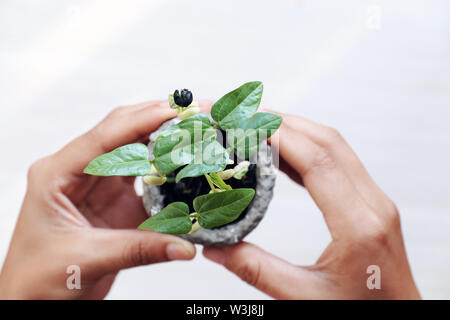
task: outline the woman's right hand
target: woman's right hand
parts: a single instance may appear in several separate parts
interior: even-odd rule
[[[313,266],[297,266],[276,257],[249,243],[244,243],[222,248],[205,248],[203,252],[207,258],[223,265],[245,281],[275,298],[288,299],[419,299],[420,295],[414,283],[407,258],[401,231],[399,216],[396,206],[374,182],[354,152],[337,131],[297,116],[283,115],[283,122],[278,134],[271,139],[272,146],[278,148],[280,156],[280,169],[307,189],[321,211],[332,236],[332,241]],[[289,247],[296,248],[295,244],[288,243]]]

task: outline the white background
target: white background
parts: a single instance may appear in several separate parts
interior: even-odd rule
[[[450,2],[445,0],[323,1],[280,0],[276,1],[209,0],[173,1],[36,1],[10,0],[0,2],[0,258],[4,258],[25,190],[27,169],[33,161],[55,151],[102,119],[113,107],[166,97],[174,88],[187,87],[194,91],[195,96],[215,99],[246,81],[259,80],[265,83],[263,106],[304,116],[337,128],[354,148],[377,182],[394,200],[400,208],[407,251],[418,286],[424,298],[450,298],[450,41]],[[199,254],[193,262],[180,262],[143,267],[121,272],[108,298],[216,299],[267,298],[260,293]],[[306,192],[280,174],[274,198],[266,218],[247,239],[292,262],[303,265],[313,263],[331,239],[320,213]]]

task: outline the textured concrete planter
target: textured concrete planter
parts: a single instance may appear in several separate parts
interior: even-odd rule
[[[276,171],[271,161],[270,154],[270,146],[267,146],[268,149],[262,148],[258,155],[256,165],[256,181],[255,196],[244,217],[238,221],[216,229],[202,229],[191,235],[181,235],[181,237],[192,242],[208,246],[220,246],[231,245],[239,242],[258,225],[267,210],[273,195],[273,190],[275,183],[276,175]],[[160,187],[156,186],[151,186],[144,184],[144,189],[143,200],[144,206],[149,215],[153,215],[159,212],[164,206],[164,197],[161,193]],[[173,119],[166,122],[156,131],[150,135],[149,151],[152,152],[154,143],[157,137],[163,130],[180,121],[177,119]]]

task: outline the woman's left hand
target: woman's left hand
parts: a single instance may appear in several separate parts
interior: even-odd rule
[[[152,101],[133,106],[117,108],[91,130],[73,141],[61,150],[33,164],[29,170],[27,191],[5,263],[0,275],[0,298],[25,299],[41,299],[103,298],[108,292],[118,271],[127,268],[172,260],[186,260],[195,257],[195,246],[179,237],[135,229],[147,216],[140,197],[136,195],[134,188],[134,177],[99,177],[83,174],[83,170],[91,160],[122,145],[138,141],[143,141],[166,120],[177,114],[169,108],[167,101]],[[80,271],[81,289],[69,289],[66,282],[72,272],[76,271]],[[200,107],[209,108],[209,102],[202,102]]]

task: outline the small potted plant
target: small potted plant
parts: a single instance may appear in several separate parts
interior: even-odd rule
[[[193,242],[208,245],[226,245],[239,242],[257,225],[266,211],[271,198],[275,179],[275,173],[270,153],[270,149],[265,142],[280,126],[282,118],[274,114],[262,112],[256,113],[262,97],[263,87],[262,82],[248,82],[225,95],[212,106],[210,115],[201,113],[189,89],[175,90],[174,94],[169,95],[169,106],[177,110],[178,118],[167,121],[155,132],[150,135],[150,142],[148,146],[140,143],[125,145],[92,160],[83,172],[87,174],[102,176],[142,176],[145,185],[143,199],[145,207],[150,216],[137,228],[171,234],[177,234]]]

